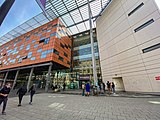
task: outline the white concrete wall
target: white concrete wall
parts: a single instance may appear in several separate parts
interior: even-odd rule
[[[146,53],[142,53],[142,49],[149,47],[156,44],[160,43],[160,11],[157,6],[154,0],[114,0],[109,6],[103,13],[99,18],[96,23],[97,27],[97,36],[99,48],[102,74],[103,81],[105,82],[112,79],[114,77],[122,77],[126,91],[150,92],[160,92],[160,80],[156,82],[155,77],[160,75],[160,48]],[[141,30],[137,32],[133,30],[140,26],[149,20],[154,18],[154,22]],[[140,4],[143,2],[145,4],[130,16],[127,15]]]

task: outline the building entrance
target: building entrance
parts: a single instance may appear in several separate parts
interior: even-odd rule
[[[117,91],[125,91],[125,89],[122,77],[114,77],[115,78],[112,78],[114,83],[115,83],[116,92]]]

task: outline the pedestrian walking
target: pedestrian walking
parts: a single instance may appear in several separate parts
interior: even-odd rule
[[[22,85],[24,86],[21,86],[17,92],[19,98],[19,102],[18,106],[21,106],[21,104],[23,97],[26,93],[27,92],[27,88],[25,84]]]
[[[90,86],[89,81],[86,85],[86,96],[88,96],[89,98],[90,92]]]
[[[2,115],[6,115],[6,112],[5,111],[8,99],[8,95],[10,92],[11,88],[11,84],[10,83],[6,83],[6,84],[0,91],[0,105],[1,105],[3,101]]]
[[[105,92],[105,84],[106,83],[102,82],[103,86],[104,94]]]
[[[65,91],[65,90],[66,85],[64,81],[63,86],[63,91]]]
[[[86,95],[85,94],[85,85],[86,84],[82,83],[82,96]]]
[[[112,84],[112,91],[115,95],[115,85],[113,81]]]
[[[107,81],[106,85],[107,83],[107,88],[109,95],[111,91],[111,86],[109,81]]]
[[[32,105],[33,97],[36,91],[36,85],[34,83],[29,90],[28,92],[30,92],[30,100],[29,104]]]

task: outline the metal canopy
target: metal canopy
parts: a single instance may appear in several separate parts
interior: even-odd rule
[[[63,23],[68,29],[70,31],[71,35],[79,33],[90,29],[89,26],[89,25],[88,4],[87,0],[47,0],[46,5],[46,11],[47,15],[45,15],[42,13],[41,13],[22,24],[17,27],[6,34],[0,37],[0,46],[11,40],[36,28],[56,18],[60,18]],[[98,17],[100,13],[104,8],[108,6],[108,4],[113,0],[89,0],[89,2],[92,14],[92,20],[94,20]],[[93,23],[93,27],[96,27],[95,23]]]

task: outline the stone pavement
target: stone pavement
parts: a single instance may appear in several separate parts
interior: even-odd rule
[[[92,96],[88,97],[83,97],[79,95],[56,94],[54,94],[48,93],[44,93],[40,94],[36,94],[34,97],[34,101],[33,105],[29,105],[28,103],[29,99],[29,96],[25,96],[21,107],[17,107],[18,98],[16,97],[9,98],[8,104],[6,112],[7,112],[7,115],[0,115],[0,120],[160,120],[160,98],[136,98],[116,97],[112,97],[100,96],[96,97]]]

